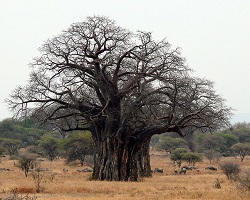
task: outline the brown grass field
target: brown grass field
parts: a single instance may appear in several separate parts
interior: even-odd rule
[[[150,178],[147,178],[139,182],[118,182],[96,181],[90,181],[90,173],[77,172],[76,169],[83,169],[79,166],[65,166],[63,158],[52,162],[46,160],[41,163],[41,167],[51,169],[51,171],[45,173],[41,183],[42,192],[36,193],[36,189],[34,181],[31,175],[25,177],[24,172],[14,166],[14,160],[9,160],[6,158],[1,158],[0,168],[8,168],[15,171],[0,171],[0,200],[11,196],[13,190],[16,189],[18,195],[25,195],[34,196],[42,200],[78,200],[82,199],[89,200],[105,199],[118,200],[122,199],[125,200],[160,200],[167,199],[176,200],[183,199],[187,200],[192,199],[205,199],[209,200],[213,199],[224,200],[250,200],[250,192],[243,192],[237,189],[235,183],[227,179],[220,169],[219,163],[213,163],[212,165],[218,168],[218,171],[209,171],[204,168],[210,166],[209,162],[205,160],[201,163],[195,164],[200,170],[199,172],[195,170],[187,171],[187,175],[174,175],[174,169],[176,168],[170,160],[164,153],[158,152],[151,152],[151,165],[153,170],[156,166],[164,169],[164,174],[156,173]],[[224,158],[219,161],[222,163],[229,160],[240,164],[241,169],[250,169],[250,157],[248,157],[241,163],[239,158]],[[221,185],[220,189],[214,187],[217,178]],[[63,168],[68,168],[68,172],[63,172]]]

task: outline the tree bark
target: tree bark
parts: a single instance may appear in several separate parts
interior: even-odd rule
[[[138,142],[128,141],[121,141],[121,138],[115,137],[117,136],[112,136],[102,140],[96,141],[95,147],[94,164],[93,179],[96,180],[119,181],[137,181],[144,177],[148,177],[152,176],[150,164],[149,147],[150,139],[144,141]]]
[[[118,149],[119,147],[115,138],[113,137],[109,137],[102,141],[97,141],[95,145],[96,151],[94,157],[94,166],[93,179],[98,180],[108,180],[106,181],[120,180],[120,173],[121,169],[119,161],[119,153]]]
[[[142,146],[141,150],[137,153],[139,153],[138,158],[138,162],[140,167],[141,177],[150,177],[152,176],[152,172],[150,162],[150,157],[149,153],[150,147],[150,139],[148,139]]]
[[[106,128],[104,130],[102,126],[95,125],[95,131],[93,135],[95,144],[94,165],[93,179],[96,180],[119,181],[136,181],[140,180],[145,177],[150,177],[152,174],[150,163],[149,146],[152,135],[157,134],[163,133],[165,131],[172,131],[181,132],[175,127],[170,128],[166,129],[166,127],[158,126],[152,127],[140,132],[134,132],[127,128],[115,125],[114,127],[111,122],[109,127],[108,123],[104,123]]]
[[[184,129],[183,132],[185,132],[186,136],[184,139],[186,140],[188,147],[192,152],[196,152],[196,147],[194,141],[194,133],[196,129],[192,127],[188,127]]]

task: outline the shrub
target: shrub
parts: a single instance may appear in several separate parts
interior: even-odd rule
[[[37,168],[36,170],[32,172],[32,176],[35,183],[36,188],[36,192],[38,193],[42,192],[41,182],[43,178],[45,173],[40,170],[40,168]]]
[[[240,174],[237,181],[238,181],[237,186],[237,188],[243,191],[250,191],[250,169],[247,170]]]
[[[29,170],[34,168],[36,165],[35,158],[36,160],[37,155],[35,154],[23,154],[19,156],[18,160],[18,164],[17,166],[23,170],[25,174],[26,178],[28,175]]]
[[[227,163],[223,163],[221,166],[221,168],[224,173],[227,177],[228,179],[235,180],[237,179],[240,172],[240,166],[238,164],[230,162],[225,162]]]
[[[17,188],[14,189],[10,192],[12,193],[9,197],[5,198],[1,198],[0,196],[0,200],[36,200],[37,198],[35,194],[31,196],[28,194],[27,194],[23,196],[24,195],[17,193],[19,192]]]

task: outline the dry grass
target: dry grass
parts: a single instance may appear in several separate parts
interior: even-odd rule
[[[216,171],[209,171],[205,170],[206,166],[210,165],[206,160],[202,163],[197,164],[200,170],[199,172],[195,170],[188,171],[186,175],[174,175],[174,165],[164,153],[158,152],[152,152],[151,159],[152,168],[156,167],[160,167],[164,169],[164,174],[154,174],[152,178],[148,178],[140,182],[119,182],[89,181],[90,173],[80,173],[75,171],[81,167],[71,166],[64,166],[64,160],[60,159],[52,162],[48,161],[41,162],[41,167],[52,169],[53,170],[46,173],[41,184],[43,193],[36,194],[37,199],[48,200],[76,200],[80,199],[93,200],[99,199],[128,200],[134,199],[141,200],[154,200],[169,199],[173,200],[186,199],[212,199],[229,200],[227,199],[241,200],[250,199],[250,194],[241,192],[236,189],[234,182],[230,182],[220,170]],[[0,168],[9,168],[15,171],[6,171],[0,172],[0,198],[10,194],[11,190],[16,188],[18,193],[35,193],[35,186],[31,174],[26,178],[23,172],[14,166],[14,160],[1,159]],[[250,167],[250,157],[247,157],[242,164],[239,159],[231,158],[226,158],[226,160],[232,160],[240,165],[244,169]],[[221,187],[219,190],[215,185],[217,179],[219,180]],[[66,173],[62,172],[64,167],[70,170]],[[214,166],[219,168],[219,164],[215,162]]]

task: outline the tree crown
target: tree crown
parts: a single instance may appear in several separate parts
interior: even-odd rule
[[[140,31],[133,33],[116,25],[114,21],[102,16],[89,17],[83,22],[74,24],[60,35],[46,41],[40,49],[41,55],[35,59],[31,65],[32,69],[28,85],[17,87],[8,101],[16,116],[35,115],[46,121],[50,121],[57,124],[64,130],[77,130],[81,129],[96,130],[96,125],[104,126],[113,132],[118,132],[125,127],[133,131],[136,136],[144,135],[150,137],[155,134],[172,131],[182,134],[180,129],[190,126],[199,128],[208,127],[213,129],[222,124],[227,124],[231,111],[229,107],[225,106],[223,99],[215,93],[212,82],[201,78],[193,77],[182,56],[179,49],[172,49],[170,44],[166,40],[158,41],[153,40],[151,33]]]

